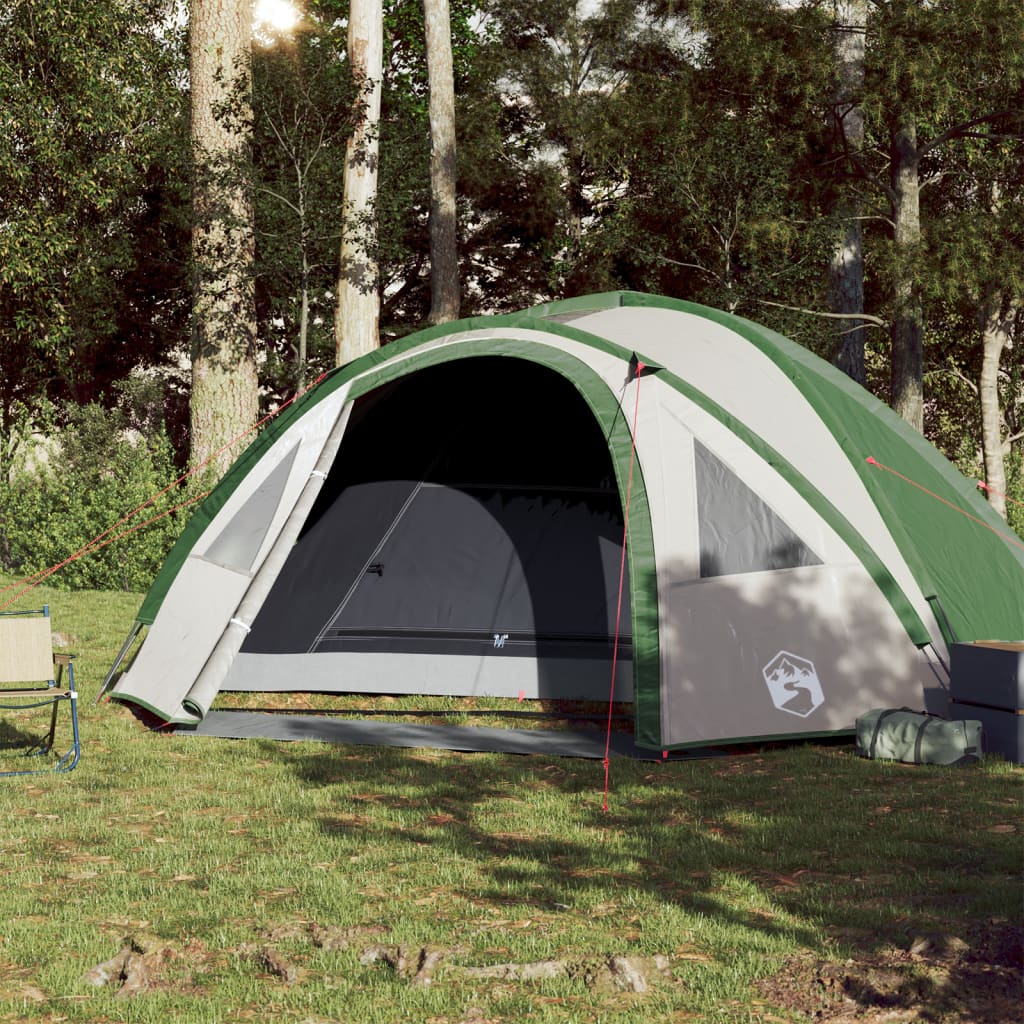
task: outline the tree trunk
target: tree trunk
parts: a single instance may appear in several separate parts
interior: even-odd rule
[[[908,117],[895,128],[892,135],[891,172],[895,253],[894,314],[890,329],[891,349],[891,379],[890,406],[918,432],[923,432],[923,312],[920,292],[916,279],[916,266],[921,238],[919,160],[915,120]]]
[[[379,347],[379,315],[378,268],[374,252],[376,244],[376,222],[375,203],[377,190],[383,41],[382,0],[351,0],[348,33],[348,56],[353,77],[360,86],[361,112],[347,146],[344,189],[343,229],[340,255],[335,326],[336,361],[339,366]]]
[[[457,240],[455,101],[449,6],[448,0],[423,0],[429,88],[429,109],[431,140],[431,204],[430,215],[431,301],[430,322],[436,324],[458,320],[460,309],[460,291]]]
[[[864,145],[864,120],[859,101],[863,86],[867,11],[867,0],[834,0],[836,86],[833,102],[835,133],[841,149],[852,158],[858,158]],[[848,315],[864,312],[864,263],[860,205],[854,198],[843,198],[836,211],[842,226],[830,264],[830,307],[832,312]],[[856,319],[838,320],[835,365],[860,384],[866,385],[864,357],[866,334],[864,325]]]
[[[1004,520],[1007,514],[1005,497],[1006,485],[1002,423],[998,389],[998,378],[1002,354],[1009,348],[1010,330],[1016,311],[1014,303],[1006,303],[1001,292],[994,292],[982,305],[980,314],[983,354],[979,382],[983,455],[988,501]]]
[[[296,391],[304,390],[307,374],[310,276],[308,246],[304,239],[302,249],[300,291],[300,309],[298,347],[296,359]]]
[[[248,0],[192,0],[190,11],[191,136],[194,164],[192,250],[194,269],[192,351],[191,449],[194,466],[212,459],[211,465],[219,476],[228,468],[237,452],[227,444],[252,426],[258,414],[258,383],[255,359],[256,316],[253,271],[254,249],[254,214],[249,170],[248,135],[251,112],[251,59],[252,9]]]

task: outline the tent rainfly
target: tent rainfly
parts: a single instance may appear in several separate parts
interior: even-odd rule
[[[149,633],[111,693],[177,724],[199,723],[220,690],[472,695],[609,701],[616,634],[614,700],[633,702],[636,744],[653,750],[848,731],[859,714],[876,705],[947,711],[948,643],[1024,638],[1024,547],[967,481],[938,452],[863,389],[794,342],[746,320],[693,304],[633,292],[575,298],[512,315],[461,321],[422,331],[337,369],[265,429],[200,506],[146,597],[137,618]]]

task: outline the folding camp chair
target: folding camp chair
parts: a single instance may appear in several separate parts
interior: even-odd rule
[[[26,751],[26,756],[46,756],[52,751],[56,733],[58,712],[62,703],[69,704],[72,724],[73,744],[52,767],[18,771],[0,771],[0,775],[24,775],[51,771],[68,772],[76,766],[80,757],[80,743],[77,712],[77,696],[74,680],[73,656],[53,652],[48,606],[28,612],[0,612],[0,709],[17,711],[52,705],[49,734]]]

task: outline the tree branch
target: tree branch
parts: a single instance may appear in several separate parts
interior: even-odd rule
[[[864,325],[877,327],[883,329],[888,329],[889,325],[888,321],[874,315],[863,313],[834,313],[793,306],[762,299],[755,299],[760,304],[770,306],[822,318],[842,320],[854,320],[861,321]]]
[[[298,215],[300,211],[298,207],[286,197],[275,191],[264,186],[255,186],[255,191],[263,193],[281,202]]]
[[[895,192],[891,186],[873,173],[863,160],[862,155],[863,150],[856,150],[851,147],[845,131],[840,126],[839,136],[842,142],[843,153],[841,157],[837,157],[828,163],[838,163],[845,160],[852,168],[851,177],[862,180],[882,193],[891,204],[895,203]]]
[[[715,272],[704,266],[697,264],[684,262],[659,254],[654,253],[634,247],[633,251],[637,254],[646,258],[661,261],[670,265],[682,268],[696,270],[708,276],[721,286],[725,287],[725,283],[721,277]]]
[[[980,124],[992,122],[1005,117],[1018,118],[1023,117],[1021,111],[1016,109],[1008,109],[977,117],[953,126],[932,139],[924,142],[918,146],[917,152],[919,159],[942,144],[955,138],[965,137],[971,134],[971,129]]]
[[[971,389],[974,394],[978,394],[978,388],[977,384],[959,370],[947,367],[928,371],[922,376],[926,379],[936,376],[947,375],[954,377]]]

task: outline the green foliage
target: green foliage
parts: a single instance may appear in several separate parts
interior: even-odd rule
[[[54,435],[53,442],[37,450],[34,464],[23,464],[0,496],[3,506],[2,528],[3,568],[27,577],[67,561],[89,544],[95,549],[63,566],[53,578],[56,585],[72,589],[93,588],[137,590],[147,588],[184,524],[188,511],[173,513],[145,526],[141,525],[187,498],[179,489],[162,496],[125,522],[120,521],[166,488],[178,476],[171,445],[161,426],[149,425],[145,433],[129,429],[129,416],[117,408],[111,412],[96,403],[75,409],[67,426]]]
[[[834,340],[832,324],[798,310],[824,310],[836,209],[860,209],[864,219],[867,313],[890,317],[897,279],[911,275],[925,317],[926,433],[954,458],[977,453],[978,310],[984,302],[1020,295],[1024,284],[1023,27],[1017,0],[900,0],[870,4],[863,87],[855,98],[866,119],[866,145],[855,155],[836,151],[832,3],[771,0],[604,0],[452,0],[451,9],[457,104],[460,254],[466,314],[517,309],[547,298],[620,287],[649,290],[731,308],[776,328],[826,356]],[[29,432],[57,425],[71,406],[114,401],[113,382],[187,347],[189,304],[190,180],[183,30],[173,28],[169,0],[37,0],[8,5],[0,38],[0,487]],[[256,299],[264,401],[277,402],[331,363],[345,140],[360,101],[345,58],[348,0],[309,0],[296,34],[256,41],[252,121],[238,96],[220,112],[252,132],[256,215]],[[377,239],[384,338],[406,332],[424,322],[429,308],[429,134],[422,6],[405,0],[387,0]],[[896,252],[891,239],[890,135],[910,118],[921,147],[921,242]],[[1021,433],[1020,323],[999,386],[1007,437]],[[887,395],[889,352],[877,327],[869,335],[869,383],[880,397]],[[181,449],[185,400],[180,390],[166,428]],[[1007,466],[1019,481],[1020,439]]]
[[[165,258],[163,272],[151,276],[148,289],[128,279],[142,254],[136,246],[136,227],[156,210],[167,211],[168,176],[159,169],[168,167],[182,108],[175,78],[180,65],[177,35],[161,24],[166,5],[148,0],[127,0],[109,5],[83,0],[37,0],[8,6],[0,36],[0,435],[13,429],[16,404],[34,416],[46,395],[83,402],[96,398],[110,381],[125,375],[132,366],[158,358],[166,338],[158,326],[141,327],[143,307],[165,326],[175,319],[167,290],[175,275],[168,273],[166,245],[153,245],[153,259]],[[152,244],[171,233],[168,225],[147,237]],[[129,346],[123,343],[129,321],[134,327]]]
[[[256,47],[253,57],[252,173],[255,190],[256,259],[256,297],[259,334],[268,348],[262,378],[275,397],[290,393],[334,363],[333,302],[342,219],[345,149],[359,107],[359,95],[344,59],[345,37],[336,24],[317,22],[310,13],[304,30],[293,39],[281,38]]]
[[[1024,538],[1024,445],[1017,444],[1006,459],[1005,466],[1007,481],[1007,519],[1009,524],[1023,540]]]
[[[689,23],[667,17],[635,25],[633,33],[620,39],[609,66],[620,76],[614,88],[593,90],[585,99],[592,108],[601,107],[602,142],[598,146],[591,128],[587,153],[600,155],[599,174],[587,187],[590,203],[573,286],[632,287],[678,296],[746,314],[807,341],[823,333],[819,321],[779,310],[783,304],[820,308],[833,229],[814,181],[830,73],[829,50],[821,18],[812,10],[790,11],[768,0],[692,6]]]
[[[925,365],[944,366],[952,344],[968,349],[975,345],[980,310],[995,292],[1019,290],[1022,274],[1019,215],[1024,127],[1020,107],[1024,88],[1024,29],[1015,0],[936,0],[895,0],[868,4],[864,86],[857,101],[865,117],[866,142],[860,153],[837,154],[825,165],[832,188],[857,195],[865,218],[865,243],[870,276],[866,288],[868,308],[885,319],[897,319],[908,296],[923,304],[924,334],[944,338],[939,352],[925,350]],[[920,184],[920,215],[909,205],[897,203],[897,181]],[[895,141],[898,134],[914,139],[913,159],[897,159]],[[960,333],[948,331],[950,304],[959,305]],[[903,216],[903,239],[894,238],[898,207]]]
[[[458,109],[460,188],[467,199],[462,219],[471,308],[477,304],[502,310],[548,297],[606,288],[615,276],[616,248],[601,231],[633,192],[637,145],[649,154],[673,126],[679,110],[669,84],[651,104],[650,82],[674,83],[687,72],[682,46],[669,18],[648,14],[641,5],[617,2],[591,6],[570,0],[524,3],[487,3],[481,44]]]

